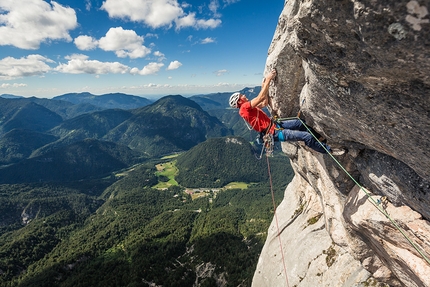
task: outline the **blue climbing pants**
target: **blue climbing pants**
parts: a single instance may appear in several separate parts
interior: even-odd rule
[[[321,153],[327,153],[323,146],[330,152],[331,148],[327,144],[318,142],[309,132],[303,124],[299,119],[293,119],[280,122],[278,125],[284,129],[275,130],[274,137],[274,141],[304,141],[305,145],[314,150]],[[319,134],[315,132],[312,128],[308,127],[315,136],[319,137]]]

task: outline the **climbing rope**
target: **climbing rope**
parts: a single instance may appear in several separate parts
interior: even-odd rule
[[[280,247],[280,251],[282,258],[283,265],[285,277],[286,279],[286,286],[289,287],[288,275],[287,274],[287,269],[285,261],[284,255],[281,238],[280,234],[280,230],[278,221],[276,209],[276,205],[274,193],[273,188],[270,165],[269,160],[269,156],[266,156],[267,162],[269,179],[271,192],[273,205],[274,207],[274,214],[276,223],[277,231],[277,235],[279,242]]]
[[[380,207],[379,202],[375,201],[375,200],[369,192],[355,180],[352,176],[341,164],[327,149],[324,145],[321,145],[327,153],[335,162],[348,176],[352,180],[367,196],[370,202],[389,220],[394,226],[405,238],[411,245],[422,257],[430,266],[430,260],[418,246],[410,239],[406,233],[391,217],[384,209]],[[310,129],[303,120],[298,117],[293,118],[286,118],[281,120],[294,119],[299,119],[306,128],[311,135],[321,144],[318,138],[314,135]]]

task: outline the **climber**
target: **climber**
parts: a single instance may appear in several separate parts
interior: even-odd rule
[[[232,94],[229,100],[229,103],[232,108],[239,108],[239,113],[242,118],[251,125],[251,127],[262,135],[272,134],[275,141],[304,141],[305,145],[318,152],[327,154],[326,149],[330,152],[332,152],[331,148],[326,143],[317,141],[308,131],[303,123],[298,119],[288,120],[279,122],[275,122],[270,119],[262,109],[263,108],[268,105],[268,95],[270,82],[276,77],[276,70],[272,70],[267,78],[263,79],[262,87],[258,96],[251,100],[248,100],[246,96],[238,92]],[[314,135],[318,138],[322,137],[311,128],[309,128]]]

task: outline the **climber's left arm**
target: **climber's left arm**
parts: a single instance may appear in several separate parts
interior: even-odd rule
[[[273,69],[270,73],[267,78],[263,80],[262,88],[258,96],[250,101],[250,104],[252,108],[259,107],[259,108],[267,106],[268,101],[268,97],[269,87],[271,81],[276,75],[276,70]]]

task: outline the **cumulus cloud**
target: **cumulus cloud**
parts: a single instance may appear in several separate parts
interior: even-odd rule
[[[175,22],[176,26],[176,29],[191,27],[198,29],[216,28],[221,24],[221,20],[217,19],[209,19],[205,20],[196,18],[195,12],[187,13],[183,10],[192,7],[189,5],[180,5],[177,0],[124,0],[120,1],[114,0],[105,0],[101,8],[107,12],[111,18],[129,19],[136,22],[142,22],[151,27],[154,28],[166,27],[171,28]]]
[[[69,61],[65,64],[59,64],[54,70],[62,73],[77,74],[81,74],[85,73],[90,74],[106,74],[110,73],[117,74],[123,74],[129,72],[129,67],[118,62],[102,62],[95,60],[89,60],[87,55],[78,54],[65,57]]]
[[[0,1],[0,34],[0,45],[11,45],[23,49],[38,49],[41,43],[51,40],[64,40],[69,42],[73,39],[69,36],[69,31],[77,27],[77,19],[75,11],[71,8],[63,6],[54,1],[48,2],[40,0],[22,0],[18,1]]]
[[[175,20],[176,28],[178,30],[179,30],[183,28],[190,27],[194,26],[196,22],[195,13],[191,13],[183,17],[179,18]]]
[[[202,40],[201,41],[200,43],[203,44],[207,44],[216,42],[215,41],[215,39],[208,37]]]
[[[0,79],[5,80],[29,76],[43,75],[45,73],[49,72],[52,68],[47,63],[54,63],[54,61],[40,55],[34,54],[36,55],[30,55],[18,59],[11,57],[7,57],[1,60],[0,61]]]
[[[143,22],[153,28],[157,28],[171,25],[172,21],[179,17],[184,13],[177,1],[167,0],[124,0],[120,1],[114,0],[106,0],[103,4],[101,8],[107,12],[111,18],[124,18],[132,20],[130,21]]]
[[[219,26],[222,22],[220,19],[213,19],[203,20],[199,19],[201,20],[197,20],[196,24],[194,25],[195,27],[200,29],[201,28],[206,29],[211,28],[215,28]]]
[[[192,27],[196,29],[200,29],[217,28],[223,22],[219,19],[210,19],[206,20],[200,19],[196,19],[196,15],[195,13],[191,13],[181,18],[175,19],[176,29],[179,30],[183,28]]]
[[[135,75],[139,74],[140,75],[148,75],[155,74],[165,65],[162,63],[158,63],[152,62],[147,65],[141,70],[137,69],[139,68],[134,68],[130,70],[130,73]]]
[[[84,35],[82,36],[80,36],[74,39],[74,43],[78,49],[83,50],[92,50],[98,47],[98,41],[92,37]]]
[[[134,30],[125,30],[121,27],[117,27],[115,28],[110,28],[106,35],[98,40],[86,35],[78,36],[74,41],[77,48],[81,50],[90,50],[94,49],[98,47],[105,51],[110,51],[115,52],[116,55],[121,58],[129,57],[132,59],[141,58],[146,56],[152,51],[143,45],[144,40],[143,36],[138,36]]]
[[[114,51],[117,56],[122,58],[129,57],[133,59],[145,57],[147,55],[152,51],[143,45],[144,39],[142,36],[138,36],[135,31],[131,30],[125,30],[121,27],[117,27],[115,28],[110,28],[106,35],[98,41],[99,47],[100,48],[106,51]]]
[[[174,60],[176,61],[172,61],[169,65],[167,69],[168,70],[173,70],[178,69],[181,65],[182,67],[182,63],[178,62],[180,61]]]

